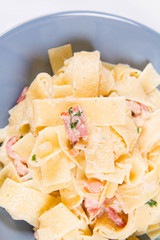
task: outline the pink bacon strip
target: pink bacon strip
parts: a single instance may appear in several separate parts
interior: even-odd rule
[[[90,199],[86,198],[84,201],[84,206],[89,214],[90,220],[93,220],[96,216],[99,217],[100,217],[106,212],[108,216],[116,225],[120,227],[124,227],[126,224],[125,220],[116,213],[121,212],[122,212],[122,208],[121,210],[118,200],[114,197],[110,199],[106,198],[103,204],[100,205],[99,201],[95,199]]]
[[[109,206],[113,208],[117,213],[122,211],[122,209],[116,197],[115,196],[111,198],[106,198],[104,202],[103,201],[103,205],[106,207]]]
[[[144,112],[149,112],[149,110],[146,105],[142,104],[143,103],[138,103],[134,101],[130,100],[130,101],[127,100],[126,102],[128,106],[131,110],[134,118],[135,117],[136,117],[140,115]]]
[[[17,154],[11,147],[19,140],[19,137],[18,136],[14,136],[10,138],[7,142],[6,147],[7,153],[10,158],[14,159],[19,156]]]
[[[100,193],[102,191],[103,187],[103,183],[97,180],[87,180],[83,182],[84,189],[88,192],[91,193]]]
[[[15,159],[14,162],[15,167],[19,175],[24,176],[28,174],[29,172],[28,167],[27,169],[26,165],[23,164],[19,159]]]
[[[134,117],[135,117],[141,114],[141,108],[139,104],[134,101],[126,101],[126,102],[128,106],[131,110]]]
[[[99,208],[88,208],[87,211],[89,215],[89,219],[90,221],[94,219],[94,218],[100,214],[101,209]]]
[[[28,86],[24,87],[16,103],[18,104],[23,101],[26,97],[27,91],[28,91],[28,87],[26,87]]]
[[[28,174],[29,172],[29,171],[26,165],[23,165],[26,163],[24,159],[19,156],[12,148],[12,147],[20,138],[18,136],[14,136],[10,138],[7,143],[6,146],[7,153],[10,158],[14,160],[13,162],[17,171],[19,175],[24,176]]]
[[[98,200],[97,199],[85,198],[84,202],[84,206],[88,209],[89,208],[95,209],[96,207],[97,209],[100,208],[100,205]]]
[[[74,106],[67,110],[69,111],[63,112],[61,113],[61,117],[63,120],[65,127],[66,131],[70,141],[73,145],[77,143],[80,139],[81,138],[84,140],[86,140],[88,136],[88,132],[86,124],[85,117],[83,109],[79,106]]]
[[[94,199],[85,198],[84,203],[84,207],[86,208],[89,215],[90,220],[93,220],[100,212],[100,205],[98,200]]]
[[[123,218],[120,217],[113,208],[109,207],[108,207],[104,210],[107,212],[108,216],[116,225],[120,227],[124,227],[126,224],[126,223]]]

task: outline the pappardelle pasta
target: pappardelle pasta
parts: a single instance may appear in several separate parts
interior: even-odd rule
[[[88,52],[84,51],[72,53],[71,45],[69,44],[49,50],[49,57],[54,76],[44,73],[40,73],[31,84],[30,87],[25,87],[17,101],[16,105],[9,112],[9,124],[4,128],[0,130],[0,140],[1,144],[0,151],[0,206],[6,209],[13,219],[26,221],[34,227],[34,235],[37,240],[91,240],[124,239],[136,240],[138,235],[146,233],[152,240],[160,235],[160,116],[160,93],[157,87],[160,83],[160,77],[150,62],[142,71],[132,68],[128,65],[120,64],[115,65],[100,61],[100,55],[98,51]]]

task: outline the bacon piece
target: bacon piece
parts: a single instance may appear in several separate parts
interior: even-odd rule
[[[78,129],[83,140],[87,140],[88,134],[87,126],[86,123],[84,111],[81,107],[82,106],[76,106],[78,107],[73,107],[73,111],[74,115],[80,112],[81,113],[81,117],[80,115],[78,120],[82,120],[80,121],[79,121],[77,125],[77,129]]]
[[[97,218],[100,218],[105,212],[105,206],[102,204],[100,208],[100,210],[97,216]]]
[[[107,212],[108,216],[116,225],[120,227],[124,227],[126,224],[125,220],[118,215],[115,210],[111,207],[108,207],[104,210]]]
[[[88,181],[84,181],[83,184],[85,190],[90,193],[100,193],[102,191],[103,187],[103,183],[97,180],[86,180]]]
[[[88,212],[90,221],[94,219],[95,217],[99,215],[101,210],[99,209],[101,208],[88,208],[87,211]]]
[[[74,144],[76,144],[79,140],[81,138],[84,140],[86,140],[88,136],[88,132],[85,120],[85,117],[83,109],[79,106],[75,106],[77,107],[71,107],[68,111],[64,112],[61,113],[61,117],[63,120],[67,134],[71,143]]]
[[[84,202],[84,206],[87,208],[99,208],[100,206],[100,204],[98,200],[96,199],[85,198]]]
[[[98,200],[94,199],[85,198],[84,203],[84,207],[86,208],[89,215],[90,220],[93,220],[100,212],[100,204]]]
[[[7,141],[6,146],[7,153],[10,158],[14,159],[18,157],[17,153],[11,148],[20,138],[18,136],[14,136],[12,137]]]
[[[148,112],[150,116],[150,111],[147,106],[141,103],[137,103],[137,102],[130,100],[132,101],[128,101],[128,99],[126,102],[128,106],[131,110],[134,118],[135,117],[142,115],[141,116],[145,118],[146,118],[145,116],[147,115],[148,118]]]
[[[114,197],[110,199],[108,198],[107,197],[103,203],[104,206],[105,204],[105,207],[109,206],[113,208],[117,213],[122,211],[122,209],[116,197],[114,195]]]
[[[67,134],[71,143],[74,144],[75,144],[79,141],[80,135],[79,131],[75,128],[71,129],[71,117],[69,113],[67,112],[63,112],[61,115],[61,117],[63,120]]]
[[[16,158],[13,163],[14,163],[16,169],[19,175],[24,176],[28,174],[29,172],[29,171],[26,165],[25,165],[20,161],[21,160]]]
[[[144,104],[143,106],[145,107],[142,107],[142,111],[141,114],[135,117],[134,116],[134,121],[136,125],[136,126],[141,127],[142,127],[146,119],[147,119],[151,116],[151,112]]]
[[[134,121],[137,126],[142,127],[144,123],[144,119],[145,120],[151,116],[151,110],[145,105],[141,103],[138,103],[134,101],[129,101],[127,100],[126,102],[129,108],[131,109],[132,115],[134,117]]]
[[[126,101],[126,102],[128,106],[131,110],[134,117],[135,117],[141,114],[141,106],[137,103],[136,102],[131,100],[132,101]]]
[[[27,91],[28,91],[28,87],[26,87],[28,86],[24,87],[16,103],[18,104],[23,101],[26,97]]]
[[[84,200],[84,207],[86,208],[91,220],[97,216],[98,218],[102,216],[105,212],[107,213],[109,218],[118,226],[120,227],[124,227],[126,224],[125,220],[116,213],[122,212],[122,210],[118,201],[116,197],[114,197],[110,199],[106,198],[104,202],[100,205],[99,201],[95,199],[91,199],[87,198]]]
[[[14,160],[13,162],[17,171],[19,175],[24,176],[28,174],[29,172],[29,171],[26,165],[24,164],[26,164],[25,160],[16,153],[12,148],[12,147],[20,138],[18,136],[14,136],[10,138],[6,144],[6,147],[7,153],[10,158]]]
[[[145,111],[149,111],[148,110],[147,106],[141,103],[139,103],[139,104],[141,108],[141,110]]]

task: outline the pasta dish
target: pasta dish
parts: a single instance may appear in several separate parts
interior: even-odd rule
[[[150,62],[142,71],[123,64],[112,64],[101,61],[99,51],[88,52],[84,51],[72,53],[71,44],[49,49],[49,59],[54,75],[50,77],[48,73],[39,73],[29,87],[24,87],[15,105],[9,112],[9,124],[0,130],[0,206],[6,209],[13,219],[26,221],[33,226],[35,239],[40,240],[94,240],[123,239],[136,240],[138,236],[146,233],[153,240],[160,234],[160,92],[157,87],[160,83],[160,77]]]

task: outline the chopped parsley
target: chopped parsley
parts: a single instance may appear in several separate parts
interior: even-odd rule
[[[24,136],[20,136],[20,139],[24,138],[22,137]]]
[[[71,107],[68,109],[68,113],[72,116],[73,112],[73,107]],[[82,112],[80,111],[79,111],[75,114],[73,115],[75,116],[81,116]]]
[[[72,144],[71,149],[73,149],[74,148],[76,144]]]
[[[147,204],[151,207],[152,207],[156,206],[157,208],[157,202],[155,200],[151,199],[147,202],[145,203]]]
[[[35,153],[32,157],[32,161],[36,161],[36,155]]]
[[[79,121],[80,120],[76,120],[76,121],[71,123],[70,125],[71,129],[75,128],[77,124]]]
[[[82,113],[83,112],[79,111],[73,116],[81,116]]]
[[[139,133],[140,129],[141,128],[137,127],[137,133]]]
[[[71,107],[68,109],[68,113],[69,113],[71,117],[71,121],[70,126],[71,129],[76,128],[76,126],[79,121],[78,118],[76,121],[72,122],[73,117],[78,116],[80,117],[82,113],[83,112],[79,111],[75,113],[74,114],[73,107]]]
[[[73,113],[72,108],[71,106],[68,110],[68,112],[71,116]]]

